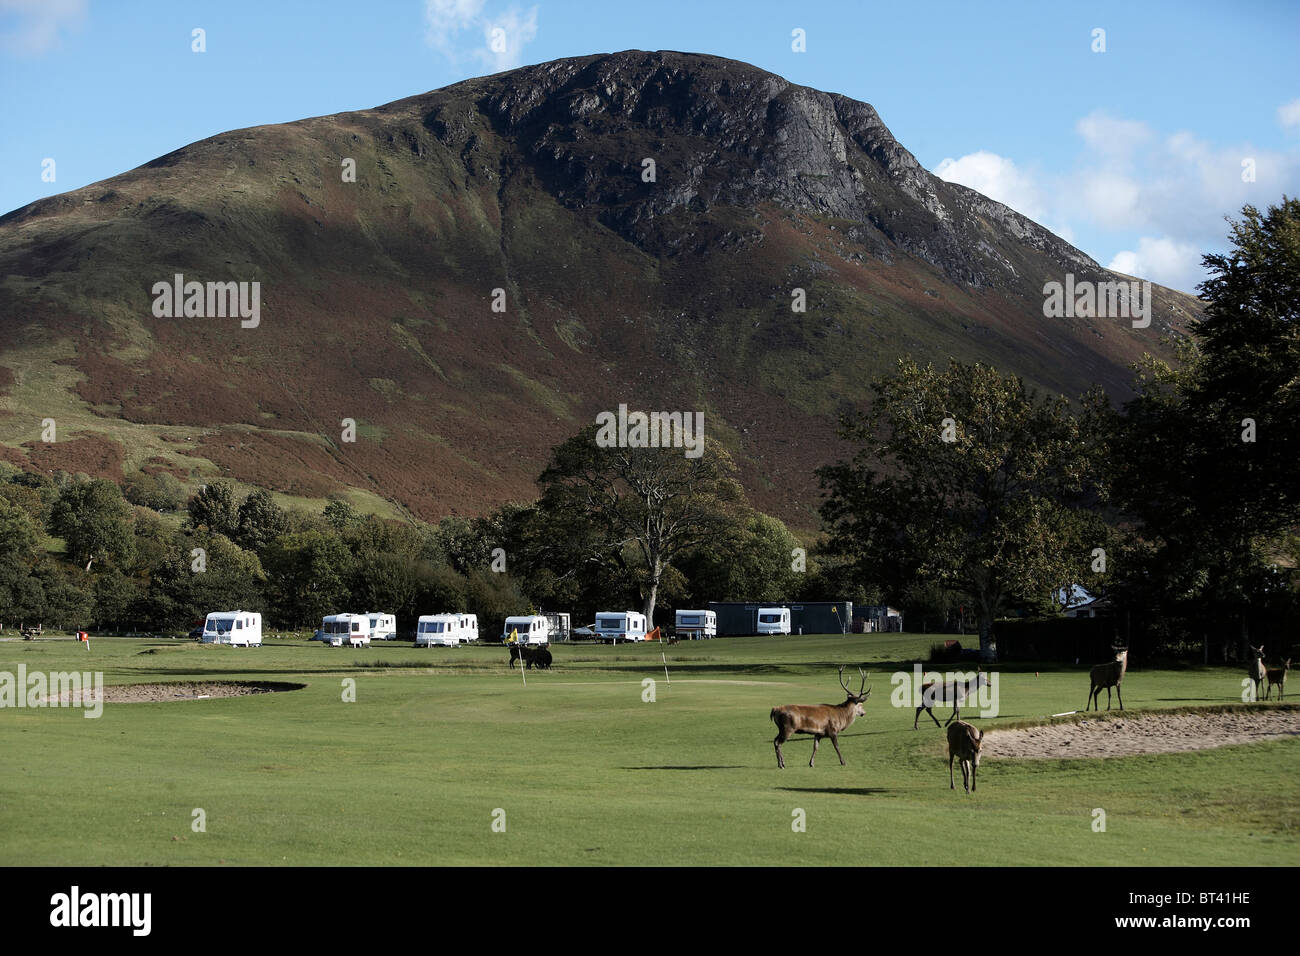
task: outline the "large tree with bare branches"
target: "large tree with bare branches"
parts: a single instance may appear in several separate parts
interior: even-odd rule
[[[597,428],[593,425],[555,448],[550,462],[538,481],[544,491],[538,509],[549,516],[552,527],[564,529],[572,560],[625,566],[639,586],[647,619],[652,622],[661,580],[674,558],[732,527],[738,512],[746,506],[731,457],[714,443],[707,443],[700,457],[687,457],[681,448],[652,448],[600,447],[596,442]]]

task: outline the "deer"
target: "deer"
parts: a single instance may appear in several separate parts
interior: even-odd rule
[[[945,683],[931,681],[924,684],[921,689],[921,703],[917,706],[914,721],[914,730],[918,729],[917,724],[920,714],[923,710],[929,714],[937,726],[946,727],[959,717],[959,707],[970,694],[978,692],[978,688],[989,685],[989,676],[977,667],[975,679],[968,681],[953,680]],[[946,703],[950,701],[953,705],[953,712],[944,724],[940,725],[930,708],[936,703]]]
[[[1268,700],[1275,684],[1279,690],[1279,700],[1283,700],[1286,677],[1292,662],[1289,657],[1279,668],[1266,668],[1265,672],[1268,684],[1264,699]]]
[[[968,793],[976,791],[975,778],[981,755],[983,731],[977,729],[968,723],[958,720],[947,728],[950,771],[950,789],[956,790],[953,769],[953,759],[959,759],[963,775],[964,788]]]
[[[1119,708],[1124,709],[1120,684],[1126,671],[1128,648],[1112,648],[1115,652],[1115,660],[1097,665],[1090,670],[1090,689],[1088,702],[1085,708],[1085,713],[1096,702],[1097,711],[1100,711],[1099,700],[1100,689],[1106,689],[1108,696],[1108,712],[1111,708],[1111,688],[1113,687],[1119,699]]]
[[[550,652],[545,646],[531,647],[526,645],[512,644],[510,648],[510,657],[509,666],[513,670],[516,661],[522,661],[527,669],[531,669],[535,667],[539,669],[550,669],[553,659]]]
[[[871,688],[864,689],[868,675],[859,668],[862,680],[858,693],[854,694],[843,679],[844,666],[839,666],[839,680],[846,694],[846,700],[840,705],[784,705],[772,708],[769,718],[777,725],[778,733],[774,741],[779,770],[785,768],[781,745],[797,733],[814,735],[813,752],[808,766],[813,767],[818,746],[823,737],[830,738],[843,767],[846,763],[839,749],[837,738],[839,733],[851,725],[858,716],[865,716],[864,703],[871,695]]]
[[[1261,700],[1259,692],[1263,687],[1263,683],[1267,675],[1264,659],[1264,645],[1257,648],[1248,645],[1250,653],[1247,667],[1249,680],[1254,683],[1256,701]]]

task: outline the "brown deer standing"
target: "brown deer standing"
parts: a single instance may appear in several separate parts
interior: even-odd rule
[[[1267,675],[1264,660],[1264,645],[1257,648],[1248,645],[1250,653],[1248,665],[1248,676],[1255,686],[1255,701],[1261,701],[1260,691],[1263,687],[1263,683]]]
[[[964,722],[959,720],[948,727],[947,733],[950,763],[950,789],[955,789],[955,781],[953,771],[953,758],[959,758],[966,792],[973,792],[975,788],[975,775],[980,761],[983,732]]]
[[[1115,688],[1115,694],[1119,697],[1119,709],[1124,709],[1120,684],[1126,671],[1128,648],[1115,648],[1116,657],[1114,661],[1097,665],[1092,668],[1090,674],[1091,683],[1088,703],[1085,707],[1085,713],[1095,700],[1098,711],[1100,689],[1106,689],[1108,694],[1108,705],[1107,710],[1111,709],[1111,688]]]
[[[778,733],[774,741],[779,770],[785,768],[781,745],[796,733],[809,734],[814,736],[813,750],[809,765],[813,767],[818,745],[822,737],[829,737],[843,766],[845,762],[837,743],[838,733],[850,726],[857,717],[865,715],[863,704],[871,693],[870,687],[863,691],[867,675],[859,668],[863,680],[858,693],[854,694],[843,680],[843,665],[839,669],[839,680],[848,698],[841,705],[785,705],[772,708],[770,718],[777,725]]]
[[[946,727],[959,717],[959,708],[965,699],[981,687],[989,684],[988,675],[978,668],[974,680],[964,681],[956,680],[944,683],[932,681],[925,683],[921,689],[921,704],[917,706],[914,721],[914,730],[918,729],[917,724],[920,714],[923,710],[929,714],[936,725]],[[952,702],[953,712],[943,725],[939,724],[931,709],[934,704]]]
[[[1286,659],[1280,668],[1266,668],[1266,675],[1268,684],[1264,700],[1269,700],[1273,686],[1276,685],[1279,690],[1279,700],[1284,700],[1284,689],[1287,673],[1292,663],[1291,659]]]

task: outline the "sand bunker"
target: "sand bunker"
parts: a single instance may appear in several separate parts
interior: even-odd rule
[[[1050,759],[1119,757],[1132,755],[1180,752],[1300,736],[1300,710],[1260,710],[1217,713],[1160,715],[1148,713],[1130,718],[1068,722],[1014,730],[990,730],[985,735],[983,755],[990,758]]]
[[[103,687],[104,703],[156,702],[223,698],[303,689],[306,684],[281,682],[205,682],[150,683],[146,684],[107,686]],[[80,696],[89,701],[91,692],[83,691]],[[67,698],[69,694],[63,694],[60,699]]]

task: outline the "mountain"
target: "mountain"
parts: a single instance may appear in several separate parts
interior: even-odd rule
[[[565,59],[471,80],[376,108],[218,134],[103,182],[33,203],[0,220],[0,458],[23,468],[104,474],[169,471],[192,485],[219,475],[307,499],[345,492],[364,507],[396,502],[424,518],[480,512],[508,499],[530,499],[551,447],[609,409],[704,411],[706,436],[733,452],[753,503],[801,528],[817,527],[815,467],[844,453],[834,434],[838,413],[864,401],[868,381],[902,355],[989,363],[1071,397],[1098,382],[1119,398],[1129,393],[1129,363],[1148,351],[1159,355],[1199,312],[1197,299],[1155,286],[1152,326],[1135,330],[1126,319],[1044,318],[1044,282],[1118,278],[1058,237],[996,201],[931,175],[894,139],[871,105],[790,83],[745,63],[687,53],[633,51]],[[155,284],[184,281],[260,283],[259,319],[156,317]],[[791,311],[794,289],[805,289],[807,311]],[[58,441],[42,442],[43,420],[53,418]],[[356,421],[356,442],[341,441],[344,419]]]

